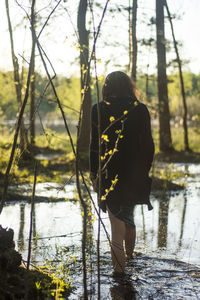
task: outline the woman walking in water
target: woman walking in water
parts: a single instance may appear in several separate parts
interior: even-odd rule
[[[154,152],[154,145],[151,132],[150,118],[148,110],[146,106],[137,100],[135,93],[135,87],[129,76],[120,71],[110,73],[107,77],[102,89],[102,100],[99,104],[99,109],[96,103],[92,108],[91,123],[90,164],[90,176],[93,183],[94,190],[98,193],[99,205],[104,212],[108,211],[111,227],[112,236],[111,245],[111,252],[114,271],[114,275],[123,275],[125,267],[126,258],[131,258],[134,250],[136,235],[136,230],[133,216],[135,204],[147,204],[150,211],[152,208],[149,197],[151,186],[151,180],[148,175],[152,163]],[[100,148],[99,145],[99,128],[101,133]],[[99,154],[101,158],[101,165],[99,169]],[[98,108],[100,119],[98,118]]]

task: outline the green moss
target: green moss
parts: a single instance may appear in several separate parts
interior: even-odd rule
[[[40,299],[63,299],[68,296],[71,292],[73,288],[69,282],[66,283],[63,279],[58,278],[55,274],[52,274],[48,272],[43,271],[42,268],[32,269],[28,271],[24,267],[20,267],[14,271],[10,274],[6,276],[6,274],[0,274],[1,285],[0,288],[1,299],[25,299],[25,294],[27,294],[27,299],[31,300]]]
[[[20,156],[18,149],[17,148],[10,175],[10,184],[17,184],[33,182],[34,172],[34,167],[35,161],[33,157],[38,154],[46,155],[53,154],[54,158],[51,160],[46,159],[38,161],[37,182],[61,182],[61,176],[59,176],[65,172],[70,173],[74,172],[74,157],[69,141],[66,137],[66,134],[59,134],[59,137],[53,136],[50,144],[48,139],[44,136],[38,136],[36,139],[36,145],[31,149],[32,153],[32,158],[27,160],[23,160]],[[3,182],[3,174],[5,173],[10,155],[11,148],[13,140],[13,136],[7,135],[7,134],[0,137],[0,185],[2,188]]]

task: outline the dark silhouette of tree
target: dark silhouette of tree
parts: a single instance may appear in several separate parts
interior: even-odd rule
[[[78,16],[77,21],[79,37],[80,49],[80,58],[81,80],[82,103],[81,112],[82,116],[81,119],[79,139],[79,153],[82,154],[88,151],[90,139],[90,123],[91,101],[90,78],[90,67],[88,62],[89,60],[89,33],[86,27],[87,0],[80,0],[78,10]]]
[[[33,55],[33,61],[31,73],[30,92],[30,145],[33,146],[35,142],[35,43],[36,45],[35,40],[34,32],[36,25],[35,11],[35,7],[33,7],[32,14],[32,21],[33,23],[31,24],[32,28],[31,33],[32,33],[32,37]],[[34,31],[33,29],[34,27]]]
[[[173,28],[172,17],[166,0],[165,1],[165,5],[170,23],[172,34],[174,47],[176,55],[176,59],[178,64],[179,74],[181,89],[182,98],[183,104],[183,119],[184,137],[184,143],[185,151],[190,151],[188,137],[187,118],[187,107],[185,91],[183,76],[182,71],[182,63],[180,58],[177,44],[178,44],[175,38],[174,27]]]
[[[166,71],[166,49],[165,45],[166,41],[165,39],[164,24],[164,0],[156,0],[156,23],[157,45],[158,77],[158,89],[159,111],[159,143],[160,151],[166,152],[173,149],[172,146],[171,134],[170,125],[170,118],[168,98],[167,78]]]
[[[18,111],[20,111],[22,103],[22,95],[21,90],[22,92],[22,87],[20,77],[18,60],[15,54],[14,45],[13,32],[12,27],[9,10],[9,1],[7,0],[5,0],[6,12],[7,13],[8,27],[10,38],[11,50],[11,54],[12,58],[13,66],[14,71],[13,71],[16,94],[18,105]],[[21,153],[25,154],[27,149],[28,141],[26,131],[24,124],[24,120],[22,115],[22,117],[20,129],[20,141],[19,146],[20,144],[20,149]]]
[[[130,28],[129,33],[130,31],[130,75],[134,82],[136,81],[137,62],[137,42],[136,33],[137,15],[137,0],[133,0],[132,3],[132,7],[129,7],[131,13],[130,14],[130,22],[129,24]]]

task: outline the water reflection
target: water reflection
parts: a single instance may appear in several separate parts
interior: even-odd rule
[[[110,288],[111,299],[114,300],[135,300],[136,298],[136,292],[133,286],[131,281],[127,281],[124,283],[120,283],[111,287]]]
[[[144,208],[145,207],[141,206],[142,221],[143,227],[143,234],[144,244],[146,244],[146,232],[145,223]]]
[[[183,231],[184,233],[185,219],[186,212],[187,202],[187,198],[184,194],[183,199],[184,197],[184,203],[182,215],[181,224],[181,230],[179,242],[178,245],[179,243],[179,249],[183,248],[182,247]]]
[[[199,192],[200,186],[200,165],[192,165],[187,167],[177,164],[177,168],[185,170],[189,174],[193,173],[194,176],[187,178],[188,185],[187,190],[176,193],[167,194],[158,199],[152,196],[152,200],[154,208],[151,212],[147,211],[146,207],[137,206],[135,212],[135,220],[137,228],[137,242],[136,251],[156,253],[154,255],[166,256],[172,258],[181,259],[187,262],[192,262],[200,264],[200,222],[199,218],[200,212]],[[33,238],[33,253],[32,258],[40,263],[46,258],[54,255],[56,246],[75,247],[80,249],[81,245],[83,215],[82,217],[79,203],[63,202],[36,203],[33,218]],[[16,245],[25,258],[27,253],[27,242],[29,226],[30,204],[26,203],[11,203],[5,207],[1,216],[1,224],[5,227],[9,227],[14,228]],[[87,246],[91,251],[95,251],[97,235],[97,219],[94,221],[94,210],[90,202],[86,197],[86,193],[84,191],[83,196],[87,202],[89,215],[87,222]],[[59,191],[56,185],[51,184],[39,184],[37,191],[38,195],[47,195],[54,198],[59,192],[62,197],[73,199],[76,198],[75,186],[71,185],[66,187],[63,191]],[[102,253],[109,253],[109,246],[106,236],[102,229],[101,238],[101,249]],[[109,233],[110,230],[110,224],[106,214],[102,214],[103,220]]]
[[[84,188],[83,190],[83,196],[82,194],[85,203],[87,207],[87,216],[86,221],[87,225],[86,232],[86,242],[88,249],[90,249],[94,246],[93,243],[94,242],[93,235],[94,235],[93,228],[93,209],[91,201],[86,190]],[[82,216],[82,225],[84,222],[84,216],[83,211],[81,206]]]
[[[23,204],[19,204],[20,211],[19,218],[19,229],[17,242],[18,250],[21,254],[25,248],[25,240],[27,239],[27,235],[24,239],[25,215],[25,203],[21,203]],[[33,209],[32,232],[33,240],[32,246],[34,251],[37,247],[37,242],[36,225],[36,221],[35,206]],[[25,224],[28,226],[28,223]]]
[[[158,247],[161,248],[166,248],[167,244],[167,235],[168,221],[169,203],[169,198],[167,197],[163,197],[163,198],[159,203],[159,211],[158,234]]]
[[[25,220],[24,222],[25,208],[25,204],[23,203],[24,204],[20,204],[20,217],[19,230],[18,239],[17,243],[18,241],[18,246],[19,252],[23,252],[22,251],[24,247],[24,226]]]

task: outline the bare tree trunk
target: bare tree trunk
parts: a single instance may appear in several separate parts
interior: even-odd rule
[[[131,75],[131,66],[132,62],[131,55],[131,5],[130,0],[129,0],[128,13],[128,26],[129,42],[129,72]]]
[[[21,88],[22,88],[20,78],[19,69],[18,60],[15,54],[14,48],[14,44],[12,27],[10,17],[9,8],[9,4],[8,0],[5,0],[6,10],[8,23],[8,27],[10,36],[11,50],[12,59],[14,71],[14,81],[15,85],[16,93],[18,104],[18,111],[20,111],[22,103]],[[26,130],[24,125],[24,121],[23,117],[22,117],[20,129],[20,149],[21,153],[25,151],[26,151],[28,142],[27,137]]]
[[[14,137],[11,151],[7,167],[6,172],[4,178],[4,183],[1,201],[0,206],[0,214],[1,214],[6,199],[9,181],[9,176],[11,168],[13,163],[15,152],[17,146],[17,142],[23,116],[26,105],[28,100],[29,94],[29,90],[31,74],[31,70],[33,61],[33,49],[31,49],[31,55],[29,67],[26,84],[26,88],[24,97],[20,110],[17,121]],[[32,0],[32,8],[34,5],[36,0]]]
[[[165,44],[164,21],[164,0],[156,0],[156,22],[157,44],[157,49],[158,71],[158,89],[159,111],[159,133],[160,151],[164,152],[172,150],[172,145],[170,125],[170,117],[168,99],[167,77],[166,72],[166,49]]]
[[[183,105],[183,120],[184,138],[184,143],[185,151],[190,151],[188,137],[187,117],[187,106],[185,92],[183,76],[182,71],[182,63],[180,58],[176,40],[173,26],[172,19],[167,2],[166,0],[165,1],[165,5],[170,23],[172,34],[173,39],[174,47],[176,54],[179,71],[179,75],[180,79],[181,89]]]
[[[33,14],[32,18],[33,22],[31,26],[32,26],[31,30],[32,36],[32,41],[33,49],[34,53],[33,62],[31,73],[30,92],[30,144],[32,147],[35,143],[35,43],[35,37],[34,32],[36,24],[35,15],[35,11],[33,6]]]
[[[131,77],[135,83],[136,79],[137,63],[137,43],[136,32],[137,14],[137,0],[133,0],[132,5],[132,12],[130,20],[130,31],[129,29],[130,35],[130,71]]]
[[[77,19],[79,36],[80,50],[80,58],[81,80],[82,102],[82,116],[80,128],[79,144],[79,148],[80,154],[87,152],[89,147],[90,139],[90,122],[91,102],[90,79],[90,66],[88,62],[89,56],[89,33],[86,28],[86,20],[87,4],[87,0],[80,0],[79,4],[78,13],[78,21]]]
[[[146,76],[145,80],[146,78],[145,90],[146,102],[148,102],[149,98],[149,62],[147,65],[147,72],[145,78]]]

